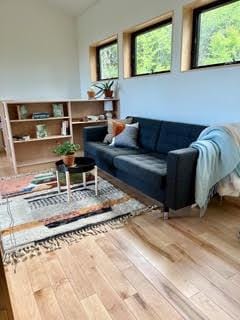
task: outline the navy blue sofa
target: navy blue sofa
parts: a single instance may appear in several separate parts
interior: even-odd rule
[[[187,124],[133,117],[134,122],[139,122],[139,149],[134,149],[110,147],[102,142],[107,132],[107,126],[88,127],[84,128],[84,149],[85,155],[94,158],[98,167],[160,202],[164,204],[164,210],[168,212],[169,208],[176,210],[183,208],[194,203],[196,163],[198,155],[198,151],[188,146],[197,139],[199,135],[205,127],[200,125]]]

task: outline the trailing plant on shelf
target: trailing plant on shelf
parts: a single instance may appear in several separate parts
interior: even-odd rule
[[[63,143],[54,148],[53,152],[58,155],[61,156],[62,156],[63,161],[66,166],[72,166],[74,165],[75,157],[75,153],[80,149],[80,145],[79,144],[75,144],[68,141],[67,141]]]
[[[105,96],[105,98],[113,98],[113,92],[112,88],[114,83],[114,80],[112,80],[98,84],[95,84],[94,87],[100,90],[96,93],[96,97],[100,97],[103,93]]]

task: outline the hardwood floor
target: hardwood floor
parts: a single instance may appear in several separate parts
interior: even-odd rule
[[[9,176],[14,174],[13,168],[12,167],[9,161],[5,155],[5,153],[1,152],[0,153],[0,178],[5,176]]]
[[[9,287],[14,314],[16,320],[27,320],[31,319],[48,320],[56,319],[75,320],[111,320],[153,320],[157,319],[166,320],[201,320],[205,319],[216,320],[240,319],[240,243],[235,234],[240,230],[240,213],[238,201],[225,200],[221,204],[217,201],[212,202],[204,218],[200,219],[197,211],[185,212],[185,216],[172,218],[167,221],[163,221],[158,214],[145,215],[132,219],[125,227],[113,230],[100,235],[87,237],[74,244],[63,247],[57,251],[35,257],[17,265],[17,273],[11,265],[6,268],[6,276]]]

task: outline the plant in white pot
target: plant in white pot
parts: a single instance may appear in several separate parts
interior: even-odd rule
[[[63,161],[66,166],[73,166],[75,161],[75,153],[80,149],[80,145],[79,144],[75,144],[68,141],[58,145],[53,151],[56,154],[62,157]]]

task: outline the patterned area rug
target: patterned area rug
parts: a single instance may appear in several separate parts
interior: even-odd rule
[[[56,187],[56,179],[53,173],[48,173],[35,176],[31,175],[0,180],[0,190],[2,197],[0,208],[0,233],[5,259],[5,263],[15,262],[29,255],[35,255],[40,252],[41,246],[50,251],[59,248],[63,242],[68,242],[77,241],[84,236],[101,232],[106,232],[109,227],[115,227],[124,224],[128,218],[151,210],[142,203],[117,188],[107,181],[99,177],[99,195],[95,197],[94,184],[90,178],[85,189],[81,182],[72,186],[72,198],[70,203],[67,202],[67,195],[65,189],[59,194]]]

